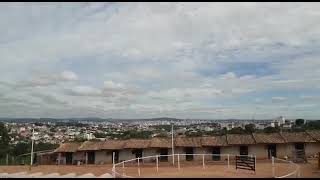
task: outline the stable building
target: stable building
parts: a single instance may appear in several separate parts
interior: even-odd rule
[[[253,133],[253,136],[256,142],[256,146],[254,147],[259,147],[255,154],[256,154],[257,158],[260,159],[271,159],[273,155],[273,157],[277,157],[282,158],[286,156],[287,154],[287,149],[286,151],[287,145],[285,139],[278,133]]]
[[[317,141],[311,136],[306,132],[283,132],[279,134],[285,139],[287,148],[286,150],[286,154],[290,157],[295,159],[297,158],[308,157],[320,150],[316,148],[318,143],[316,143]]]
[[[253,134],[227,134],[227,144],[230,145],[226,147],[225,152],[227,154],[244,155],[255,154],[258,152],[256,151],[261,151],[260,147],[255,147],[256,142],[255,141],[252,135]]]
[[[76,142],[67,142],[69,143],[64,143],[59,146],[54,152],[56,154],[58,154],[57,160],[57,164],[66,164],[70,165],[75,163],[73,162],[79,158],[77,155],[78,148],[80,147],[82,143]]]
[[[211,156],[205,156],[205,160],[221,161],[221,154],[226,154],[227,151],[226,150],[228,146],[227,139],[228,138],[224,135],[222,136],[218,136],[202,137],[201,142],[201,144],[204,149],[204,153],[207,154],[214,154],[210,157]]]
[[[203,158],[199,156],[195,156],[192,154],[203,154],[203,149],[201,143],[201,137],[177,137],[179,138],[175,138],[174,151],[175,154],[186,154],[184,155],[179,157],[181,161],[186,161],[199,160]]]
[[[242,134],[230,134],[219,136],[191,137],[184,137],[180,136],[174,138],[174,154],[180,154],[179,161],[187,161],[200,160],[204,157],[206,161],[216,161],[227,160],[222,155],[231,154],[229,158],[234,159],[234,155],[254,155],[259,159],[270,159],[272,156],[280,158],[290,158],[294,159],[302,154],[304,158],[312,156],[320,151],[320,131],[306,131],[308,132],[264,133]],[[86,141],[82,143],[73,142],[61,144],[59,148],[54,151],[53,155],[57,157],[57,164],[109,164],[113,163],[113,153],[115,163],[121,162],[127,160],[151,156],[162,155],[158,157],[160,162],[172,162],[172,138],[152,138],[150,139],[107,140],[103,141]],[[147,162],[156,162],[156,157],[140,160],[142,163]],[[194,154],[211,154],[203,156]],[[175,155],[175,160],[178,158]]]

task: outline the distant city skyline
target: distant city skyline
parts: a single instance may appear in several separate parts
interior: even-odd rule
[[[123,118],[127,119],[161,117],[204,119],[273,119],[280,116],[290,119],[300,118],[309,119],[319,119],[320,97],[320,30],[320,3],[314,3],[142,3],[87,3],[54,2],[50,3],[3,3],[0,7],[0,52],[1,56],[0,67],[0,117],[64,118],[75,117]]]

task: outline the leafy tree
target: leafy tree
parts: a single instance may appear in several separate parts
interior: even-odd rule
[[[187,131],[186,134],[186,136],[191,137],[198,137],[203,135],[204,134],[200,131],[193,132],[191,131]]]
[[[280,132],[280,129],[277,127],[269,127],[271,126],[264,128],[263,132],[266,133],[271,133]]]
[[[295,121],[295,125],[298,126],[302,126],[304,123],[304,119],[296,119]]]
[[[310,130],[320,130],[320,120],[317,120],[313,121],[307,121],[306,126],[305,124],[305,129]]]
[[[230,134],[242,134],[246,133],[245,130],[240,127],[234,127],[236,128],[233,128],[227,132]]]
[[[251,133],[255,132],[255,124],[250,124],[252,123],[245,125],[245,130],[247,133]]]
[[[107,134],[95,132],[93,135],[97,138],[106,138],[108,135]]]
[[[9,143],[10,139],[7,128],[5,126],[3,123],[0,123],[0,157],[2,157],[6,156],[6,152],[7,154],[9,150]]]

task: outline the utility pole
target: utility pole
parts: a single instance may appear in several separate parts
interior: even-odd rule
[[[31,138],[32,142],[31,149],[31,153],[30,166],[30,171],[33,164],[33,153],[34,139],[34,128],[32,131],[32,137]]]
[[[172,135],[172,153],[173,157],[172,155],[173,161],[173,166],[175,161],[174,150],[174,137],[173,126],[173,122],[172,124],[172,133],[171,131]]]

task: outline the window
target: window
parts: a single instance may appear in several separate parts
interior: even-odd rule
[[[248,155],[248,146],[240,146],[240,155]]]

